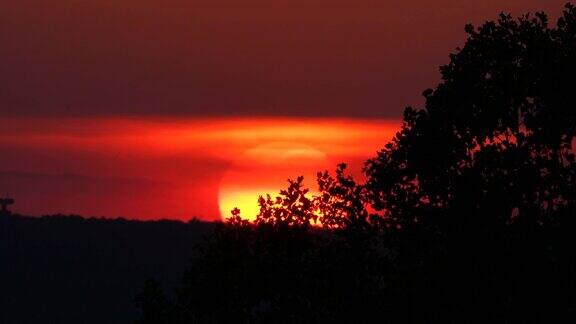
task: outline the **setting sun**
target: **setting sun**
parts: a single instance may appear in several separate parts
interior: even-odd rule
[[[312,190],[315,189],[315,175],[317,171],[331,167],[331,162],[326,154],[308,145],[292,142],[271,142],[254,147],[241,154],[223,176],[219,191],[219,205],[222,218],[225,219],[230,216],[230,211],[236,207],[240,209],[242,217],[249,220],[254,220],[259,211],[258,196],[269,194],[274,198],[279,190],[286,187],[288,178],[295,178],[301,175],[305,176],[305,185]]]

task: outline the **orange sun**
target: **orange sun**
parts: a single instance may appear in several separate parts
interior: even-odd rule
[[[276,196],[280,189],[286,188],[288,179],[294,179],[300,175],[304,175],[304,185],[313,192],[316,187],[316,173],[329,167],[331,164],[326,154],[308,145],[292,142],[271,142],[254,147],[241,154],[223,176],[219,189],[219,208],[223,219],[229,218],[231,209],[236,207],[240,209],[242,217],[249,220],[254,220],[259,210],[258,197],[269,193],[272,197]]]

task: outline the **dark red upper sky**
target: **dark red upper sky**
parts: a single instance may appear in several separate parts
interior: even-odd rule
[[[565,0],[416,0],[410,1],[354,0],[23,0],[3,0],[0,6],[0,106],[3,114],[46,116],[127,115],[250,116],[255,115],[384,117],[399,118],[404,105],[419,104],[421,90],[434,85],[438,78],[437,67],[447,61],[447,54],[464,41],[463,25],[468,22],[478,23],[495,17],[502,10],[518,15],[528,11],[543,10],[557,16]]]

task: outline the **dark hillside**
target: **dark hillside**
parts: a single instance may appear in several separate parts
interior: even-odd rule
[[[111,322],[126,323],[137,317],[137,308],[133,301],[148,276],[156,279],[168,290],[178,284],[194,250],[193,246],[215,227],[212,223],[195,222],[185,223],[173,221],[142,222],[122,220],[86,219],[76,216],[52,216],[43,218],[15,217],[0,220],[0,323],[41,323],[48,319],[52,322],[96,323]]]

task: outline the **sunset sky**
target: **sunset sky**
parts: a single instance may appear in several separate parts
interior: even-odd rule
[[[194,216],[215,221],[236,199],[241,204],[258,191],[277,188],[286,178],[312,174],[319,169],[334,169],[335,163],[348,162],[357,175],[364,161],[385,144],[399,127],[404,106],[422,104],[420,92],[438,82],[438,66],[448,61],[448,54],[465,41],[464,25],[495,18],[501,10],[517,15],[540,9],[557,16],[566,0],[489,0],[475,1],[451,0],[380,1],[370,0],[185,0],[2,0],[0,12],[0,196],[7,192],[17,200],[14,210],[25,214],[78,213],[82,215],[144,219],[171,218],[186,220]]]

